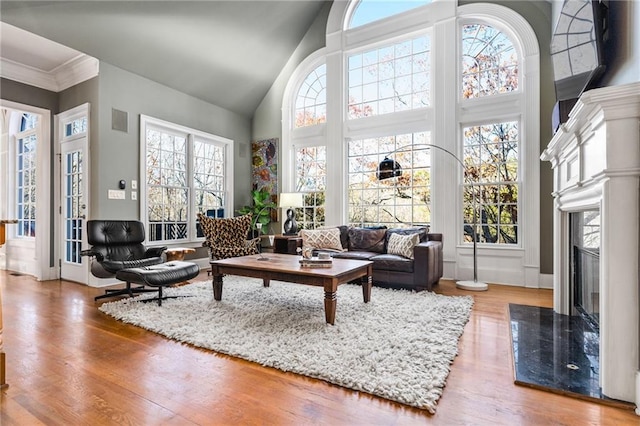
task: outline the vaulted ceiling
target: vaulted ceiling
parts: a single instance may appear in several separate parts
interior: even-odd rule
[[[57,57],[63,63],[79,52],[245,116],[251,116],[326,2],[318,0],[290,1],[97,1],[11,1],[1,0],[0,5],[0,21],[11,25],[0,26],[0,57],[12,62],[52,68]],[[60,43],[51,45],[33,42],[38,38],[16,31],[12,26]],[[64,50],[65,46],[77,51]]]

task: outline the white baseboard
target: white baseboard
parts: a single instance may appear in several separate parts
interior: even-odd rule
[[[540,274],[539,277],[539,288],[545,289],[549,289],[553,290],[553,283],[554,279],[553,274]]]

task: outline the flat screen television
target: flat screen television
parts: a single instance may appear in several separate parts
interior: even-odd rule
[[[604,32],[606,28],[606,7],[598,0],[565,0],[555,29],[552,38],[550,47],[553,65],[556,96],[557,100],[561,101],[578,98],[585,90],[589,89],[594,82],[605,71],[604,48]]]

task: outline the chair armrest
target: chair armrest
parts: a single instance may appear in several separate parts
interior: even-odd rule
[[[105,259],[104,258],[102,254],[92,249],[88,249],[86,250],[82,250],[80,253],[81,257],[82,256],[96,257],[96,261],[101,262]]]
[[[161,257],[163,252],[167,250],[167,246],[162,246],[164,247],[151,247],[146,250],[144,257],[147,258],[157,257]]]

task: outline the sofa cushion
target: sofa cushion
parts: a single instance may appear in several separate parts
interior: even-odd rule
[[[428,241],[429,226],[424,226],[422,227],[400,228],[392,228],[387,230],[387,243],[388,245],[388,240],[391,234],[409,235],[417,233],[420,237],[420,242],[424,242]]]
[[[305,230],[301,230],[299,234],[302,238],[303,248],[320,249],[343,251],[343,247],[340,240],[340,230],[337,228],[325,228],[327,229]]]
[[[410,273],[414,273],[414,261],[410,259],[398,255],[388,254],[380,254],[368,259],[374,262],[373,267],[374,270],[380,270],[401,272]]]
[[[361,251],[355,251],[351,252],[347,250],[346,252],[336,253],[332,255],[335,258],[345,259],[364,260],[370,260],[376,256],[380,253]]]
[[[348,234],[349,240],[348,251],[366,251],[380,253],[384,253],[386,240],[385,236],[387,231],[387,228],[376,229],[356,228],[354,227],[349,229]]]
[[[414,259],[414,248],[420,241],[420,235],[417,233],[406,235],[402,235],[398,233],[390,233],[388,240],[387,251],[388,254],[393,254],[402,256],[409,259]]]

